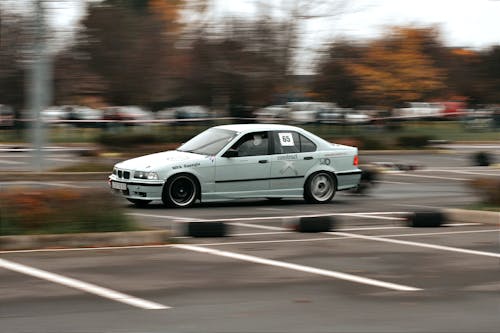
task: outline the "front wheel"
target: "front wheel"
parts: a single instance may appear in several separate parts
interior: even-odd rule
[[[184,174],[175,176],[168,180],[164,187],[162,195],[162,201],[166,206],[179,208],[182,207],[188,207],[194,204],[198,195],[198,187],[195,179],[189,175]]]
[[[307,180],[305,184],[304,191],[304,199],[309,202],[314,203],[326,203],[330,201],[334,196],[336,191],[336,185],[334,177],[330,173],[326,172],[317,172],[310,176]]]

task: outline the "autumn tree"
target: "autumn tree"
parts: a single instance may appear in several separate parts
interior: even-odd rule
[[[352,102],[362,102],[366,104],[386,106],[393,106],[405,101],[426,100],[441,96],[446,86],[446,71],[438,66],[431,50],[436,51],[441,46],[436,30],[432,28],[393,27],[384,37],[372,41],[363,46],[351,45],[351,54],[342,57],[342,52],[350,48],[347,44],[340,48],[334,44],[320,63],[317,83],[321,83],[323,91],[336,90],[343,84],[336,79],[344,80],[353,90],[348,99]],[[337,97],[338,93],[330,93],[329,97]],[[333,83],[328,86],[329,80]],[[343,96],[348,93],[344,91]]]
[[[318,75],[316,75],[313,85],[313,90],[317,93],[320,100],[333,101],[343,107],[352,107],[364,103],[356,95],[356,91],[358,87],[356,78],[349,70],[349,66],[353,60],[362,58],[364,48],[358,45],[344,40],[340,40],[332,44],[330,48],[323,55],[322,59],[318,65]]]
[[[24,98],[26,64],[29,59],[30,53],[29,53],[33,38],[30,32],[29,20],[25,17],[5,12],[0,6],[0,104],[8,104],[14,106],[17,110],[25,105],[25,96]]]
[[[164,37],[165,24],[153,16],[149,12],[139,13],[127,7],[117,6],[96,6],[91,7],[88,14],[82,22],[84,29],[79,37],[76,51],[85,62],[91,73],[101,77],[107,89],[105,93],[108,101],[115,104],[144,104],[162,94],[163,85],[168,69],[165,65],[164,61],[168,48],[169,41]]]
[[[484,82],[484,89],[485,93],[484,100],[485,103],[499,103],[500,101],[500,45],[496,45],[482,52],[481,57],[481,61],[479,73],[482,82]]]

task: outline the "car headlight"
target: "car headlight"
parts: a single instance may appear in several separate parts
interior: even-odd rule
[[[155,172],[149,172],[139,171],[135,171],[134,174],[134,178],[138,179],[157,180],[159,179],[158,174]]]

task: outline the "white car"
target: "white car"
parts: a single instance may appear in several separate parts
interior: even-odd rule
[[[330,143],[309,132],[297,127],[271,124],[239,124],[212,127],[194,137],[174,151],[166,151],[132,159],[116,164],[109,178],[110,187],[136,205],[147,205],[150,201],[161,200],[166,205],[172,207],[187,207],[192,205],[198,200],[205,202],[244,198],[267,198],[271,199],[292,198],[302,198],[312,203],[326,203],[332,199],[337,190],[345,190],[357,187],[361,176],[361,171],[358,167],[358,148]]]

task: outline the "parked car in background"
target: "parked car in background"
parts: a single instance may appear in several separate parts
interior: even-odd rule
[[[346,110],[344,115],[345,123],[348,124],[366,124],[370,123],[371,119],[371,117],[367,114],[360,111],[349,109],[347,110]]]
[[[154,117],[159,120],[165,120],[165,124],[185,124],[193,122],[200,122],[207,119],[212,118],[212,115],[207,107],[198,105],[190,105],[184,106],[172,107],[157,111]]]
[[[42,121],[48,123],[61,123],[64,121],[68,120],[69,116],[68,111],[62,106],[50,106],[40,112],[40,116]],[[27,118],[32,119],[33,117],[29,112]]]
[[[274,123],[281,122],[287,119],[290,111],[290,107],[283,105],[273,105],[258,109],[252,114],[255,116],[256,122],[261,123]]]
[[[127,125],[143,125],[154,119],[152,112],[148,111],[137,106],[115,106],[111,107],[107,107],[102,109],[103,113],[103,119],[109,121],[117,122],[121,122]]]
[[[188,123],[191,121],[201,121],[204,119],[212,118],[209,109],[203,106],[197,105],[190,105],[188,106],[182,106],[176,108],[176,119],[181,123]]]
[[[319,102],[290,102],[286,105],[291,108],[289,114],[289,119],[292,123],[301,124],[314,123],[318,121],[319,114],[328,110],[336,107],[335,103]]]
[[[103,118],[103,111],[84,106],[64,106],[63,109],[67,114],[67,118],[72,125],[83,127],[94,126],[98,126]]]
[[[393,115],[396,117],[414,119],[435,118],[442,117],[444,113],[444,107],[442,103],[415,102],[408,102],[405,106],[401,108],[397,108],[393,110]]]
[[[0,104],[0,128],[9,128],[14,126],[15,115],[13,110],[11,106]]]

